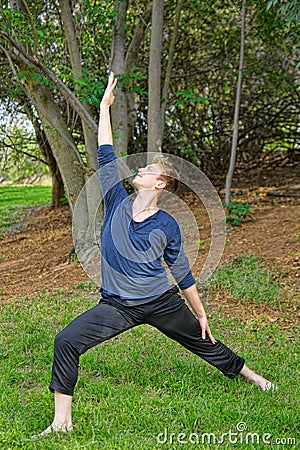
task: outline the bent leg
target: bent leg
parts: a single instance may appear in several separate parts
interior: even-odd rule
[[[147,318],[147,322],[158,329],[167,336],[176,341],[186,348],[200,357],[221,371],[225,375],[230,378],[236,377],[242,369],[244,365],[244,359],[237,355],[229,348],[219,341],[213,344],[208,337],[202,340],[202,333],[200,325],[198,321],[179,295],[175,294],[164,303],[157,310],[153,309]]]
[[[41,433],[32,438],[41,438],[53,432],[67,432],[73,430],[72,421],[72,397],[78,374],[79,356],[90,348],[140,323],[138,313],[129,315],[126,310],[122,311],[117,307],[107,301],[102,300],[98,305],[78,317],[56,336],[54,348],[54,360],[52,368],[52,378],[49,388],[55,395],[55,411],[53,423]]]
[[[139,324],[138,322],[121,311],[116,307],[105,301],[101,301],[98,305],[84,313],[78,317],[56,336],[54,346],[54,359],[52,369],[52,377],[49,389],[72,397],[78,374],[79,357],[90,348],[121,333]]]

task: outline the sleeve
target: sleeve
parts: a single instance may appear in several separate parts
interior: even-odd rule
[[[117,200],[118,202],[128,196],[128,194],[121,182],[119,177],[118,166],[116,158],[113,149],[112,145],[108,144],[98,146],[98,157],[100,180],[105,206],[106,208],[110,208],[114,205]]]
[[[164,251],[164,259],[177,283],[180,289],[183,290],[195,284],[195,280],[191,272],[189,263],[188,259],[185,254],[183,248],[183,241],[181,231],[179,226],[174,219],[175,224],[174,227],[170,227],[171,229],[169,233],[168,241]]]

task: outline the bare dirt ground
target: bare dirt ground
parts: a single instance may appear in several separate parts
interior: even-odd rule
[[[273,185],[247,189],[235,189],[239,201],[250,202],[252,218],[241,226],[228,228],[227,241],[221,263],[249,253],[261,256],[264,264],[273,271],[282,273],[280,281],[286,291],[281,307],[251,304],[235,299],[223,292],[215,293],[214,298],[207,298],[209,312],[216,312],[222,308],[222,313],[232,316],[238,316],[246,322],[256,323],[258,321],[278,321],[287,328],[297,322],[297,301],[300,291],[300,197],[269,197],[270,192],[285,193],[291,191],[284,187],[280,189]],[[32,297],[41,292],[46,292],[58,289],[70,289],[79,282],[89,280],[78,262],[72,262],[70,255],[73,246],[71,221],[69,209],[66,207],[56,210],[44,207],[32,210],[23,224],[16,225],[7,230],[0,241],[0,303],[5,303],[26,297]],[[207,255],[210,237],[209,221],[201,204],[190,194],[186,194],[184,199],[193,212],[199,225],[201,238],[205,244],[199,255],[193,268],[195,275],[199,274]],[[296,187],[292,192],[300,192],[300,187],[293,180]]]

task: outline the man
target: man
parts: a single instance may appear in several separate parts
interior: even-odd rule
[[[158,208],[157,202],[160,195],[164,190],[174,191],[176,187],[176,171],[166,159],[158,156],[154,162],[139,170],[133,181],[137,191],[133,200],[127,193],[118,177],[117,166],[112,147],[113,142],[110,118],[110,108],[114,100],[114,89],[117,82],[112,72],[100,106],[98,162],[100,166],[100,175],[105,205],[105,215],[101,237],[102,245],[101,256],[102,284],[101,289],[102,297],[98,305],[81,315],[56,336],[51,382],[49,388],[54,393],[55,405],[55,413],[53,423],[37,437],[43,436],[55,431],[73,431],[71,409],[73,392],[77,380],[79,357],[90,348],[126,330],[143,323],[150,324],[217,368],[230,379],[240,374],[264,390],[275,388],[271,383],[248,368],[241,357],[237,355],[213,336],[186,257],[183,252],[181,232],[175,219],[166,212]],[[162,258],[167,263],[186,300],[194,311],[194,315],[179,294],[177,286],[169,286],[166,271],[162,266]]]

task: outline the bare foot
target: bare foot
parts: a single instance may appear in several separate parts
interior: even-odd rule
[[[270,391],[268,390],[277,391],[278,389],[278,387],[270,382],[271,381],[265,380],[266,382],[264,386],[264,388],[261,388],[265,391]]]
[[[260,387],[263,391],[267,391],[271,390],[274,391],[278,389],[277,387],[268,380],[261,376],[257,374],[246,366],[245,364],[244,366],[240,373],[243,377],[252,383]]]
[[[60,425],[59,425],[52,423],[50,426],[43,431],[37,435],[32,436],[33,439],[38,439],[42,437],[47,436],[54,432],[55,433],[61,432],[64,433],[71,432],[73,431],[73,427],[71,423]]]

